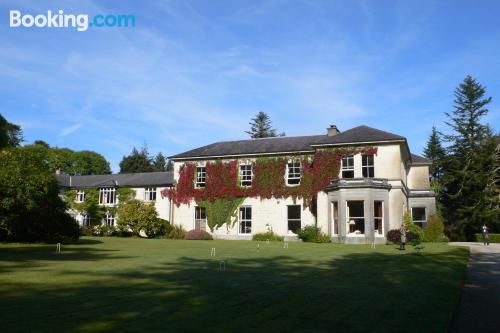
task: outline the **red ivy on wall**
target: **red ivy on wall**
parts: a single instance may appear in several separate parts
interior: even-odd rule
[[[363,147],[359,148],[344,148],[329,150],[316,151],[314,155],[291,159],[300,160],[302,176],[300,185],[294,186],[286,186],[285,176],[288,157],[264,158],[259,158],[252,164],[253,178],[251,187],[245,188],[239,186],[238,169],[239,164],[237,160],[226,162],[217,161],[205,163],[207,176],[205,188],[194,188],[196,165],[191,162],[185,163],[180,169],[179,179],[175,188],[162,190],[162,197],[168,197],[175,205],[188,204],[193,200],[214,201],[218,198],[223,198],[229,200],[245,197],[256,197],[264,199],[290,197],[304,200],[304,207],[310,207],[311,211],[315,211],[315,198],[317,193],[325,189],[338,175],[342,156],[351,154],[362,153],[370,155],[377,155],[377,147]]]

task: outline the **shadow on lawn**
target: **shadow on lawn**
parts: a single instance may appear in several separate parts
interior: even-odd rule
[[[100,241],[95,241],[95,243],[91,240],[86,240],[76,245],[62,245],[62,249],[60,253],[56,252],[56,245],[52,244],[34,246],[27,244],[25,246],[11,247],[0,248],[0,273],[23,268],[30,268],[43,266],[45,261],[94,261],[112,258],[114,259],[125,259],[130,257],[122,256],[116,256],[115,252],[120,250],[100,249],[94,247],[82,246],[78,246],[79,244],[84,245],[90,245],[100,243]]]
[[[21,297],[11,296],[0,298],[0,318],[4,328],[18,328],[26,331],[75,332],[85,331],[98,332],[194,332],[258,332],[262,331],[339,332],[444,332],[457,299],[466,260],[463,249],[455,248],[446,253],[421,255],[405,254],[392,255],[381,253],[350,254],[329,262],[313,262],[286,256],[246,259],[227,259],[225,272],[219,271],[219,260],[184,257],[175,262],[152,267],[148,269],[110,274],[89,272],[99,283],[60,287],[56,290],[38,290]]]

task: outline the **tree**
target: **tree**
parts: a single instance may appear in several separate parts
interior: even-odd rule
[[[109,162],[100,154],[93,151],[86,151],[78,151],[73,153],[71,166],[66,172],[72,175],[84,175],[107,174],[111,173]]]
[[[22,241],[33,242],[37,241],[52,242],[62,242],[76,240],[79,236],[79,230],[78,225],[74,219],[66,213],[66,206],[59,196],[59,187],[55,176],[49,169],[45,161],[45,155],[39,150],[22,148],[0,150],[0,241]]]
[[[127,173],[148,172],[153,172],[152,160],[148,152],[146,147],[143,147],[140,152],[134,147],[130,155],[123,157],[119,165],[120,167],[120,173]]]
[[[486,106],[491,101],[491,97],[485,97],[485,88],[469,75],[455,90],[454,112],[445,114],[448,118],[447,124],[451,129],[452,133],[444,137],[450,144],[446,151],[447,155],[443,164],[443,212],[448,231],[453,238],[463,238],[472,239],[474,233],[479,232],[482,224],[489,224],[492,231],[498,228],[498,221],[500,217],[498,209],[494,210],[487,204],[491,201],[488,192],[488,182],[495,167],[495,149],[498,141],[493,134],[489,126],[481,123],[482,118],[489,112]]]
[[[163,223],[158,217],[156,209],[153,204],[150,204],[134,199],[120,206],[118,210],[118,221],[117,225],[119,230],[126,232],[130,230],[136,235],[140,235],[142,231],[149,237],[153,237],[162,231]]]
[[[446,154],[445,150],[442,146],[440,137],[435,127],[433,125],[431,134],[428,139],[426,147],[424,150],[424,156],[432,161],[432,165],[430,169],[430,173],[433,180],[437,180],[441,179],[442,175],[442,168],[441,164]]]
[[[24,146],[28,149],[36,151],[44,155],[44,158],[51,171],[54,172],[59,169],[70,175],[78,175],[107,174],[111,173],[109,162],[99,153],[92,151],[74,151],[68,148],[51,147],[46,143],[38,139],[33,145]]]
[[[159,152],[154,159],[152,163],[152,167],[154,171],[167,171],[168,164],[167,160],[164,155],[160,152]]]
[[[0,148],[11,147],[15,147],[20,145],[23,140],[21,127],[18,125],[10,123],[0,114]]]
[[[272,122],[269,116],[264,112],[260,111],[256,116],[256,117],[252,119],[250,123],[251,127],[250,131],[244,131],[248,134],[253,138],[257,138],[274,137],[279,136],[276,134],[276,130],[272,128]],[[279,135],[280,136],[285,136],[284,132]]]

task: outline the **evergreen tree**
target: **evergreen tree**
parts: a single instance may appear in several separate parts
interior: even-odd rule
[[[260,111],[256,116],[256,117],[252,119],[250,123],[251,127],[250,131],[244,131],[248,134],[253,138],[257,138],[274,137],[278,136],[275,129],[272,128],[272,122],[269,116],[264,112]],[[285,136],[284,132],[278,135],[281,136]]]
[[[441,179],[442,175],[442,168],[441,164],[446,154],[445,150],[442,146],[441,141],[439,134],[433,125],[431,134],[428,139],[426,147],[424,150],[424,156],[432,161],[432,165],[430,171],[431,176],[433,180],[437,180]]]
[[[164,155],[160,152],[156,155],[156,156],[152,163],[153,170],[156,171],[167,171],[167,160]]]
[[[130,155],[123,157],[119,165],[120,167],[120,173],[129,173],[146,172],[150,172],[154,171],[152,164],[152,160],[148,152],[146,147],[143,147],[140,152],[134,147]]]
[[[20,126],[9,122],[0,114],[0,148],[13,147],[19,146],[23,140],[22,135],[22,131]]]
[[[455,89],[454,112],[446,114],[448,118],[447,124],[452,128],[452,134],[444,136],[450,144],[443,165],[443,211],[448,230],[453,238],[466,238],[471,239],[474,233],[479,232],[482,224],[489,224],[491,229],[498,229],[499,212],[491,209],[488,205],[490,200],[487,189],[489,180],[495,163],[494,153],[496,146],[495,139],[489,126],[481,123],[482,118],[487,114],[488,110],[485,106],[491,101],[491,97],[485,98],[485,88],[472,77],[467,76],[461,84]]]

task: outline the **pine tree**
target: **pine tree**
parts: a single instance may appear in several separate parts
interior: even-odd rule
[[[256,116],[256,117],[252,119],[250,123],[251,127],[250,131],[244,131],[248,134],[253,138],[257,138],[274,137],[279,136],[276,134],[276,130],[272,128],[272,122],[269,116],[264,112],[260,111]],[[284,132],[279,135],[280,136],[285,136]]]
[[[441,164],[446,154],[445,150],[442,146],[440,137],[438,132],[433,125],[431,134],[428,139],[426,147],[424,150],[424,156],[432,161],[432,165],[430,169],[430,173],[433,180],[440,180],[442,176],[442,168]]]
[[[22,131],[20,126],[9,122],[0,114],[0,148],[11,147],[15,147],[20,145],[23,140]]]
[[[443,211],[449,231],[454,238],[464,237],[471,239],[474,233],[479,232],[481,225],[485,223],[490,224],[490,228],[497,224],[498,211],[493,211],[488,207],[487,186],[494,164],[494,138],[489,126],[481,123],[482,118],[487,114],[488,110],[485,106],[491,101],[491,97],[485,98],[485,88],[470,76],[467,76],[461,84],[455,89],[454,112],[446,114],[448,118],[447,124],[451,127],[452,134],[444,136],[450,145],[447,149],[447,155],[443,164]]]
[[[167,160],[164,155],[160,152],[156,155],[156,156],[152,164],[153,170],[156,171],[167,171]]]
[[[152,162],[151,157],[150,157],[146,147],[143,147],[140,152],[134,147],[130,155],[123,157],[119,165],[120,167],[120,173],[130,173],[145,172],[149,172],[153,171]]]

